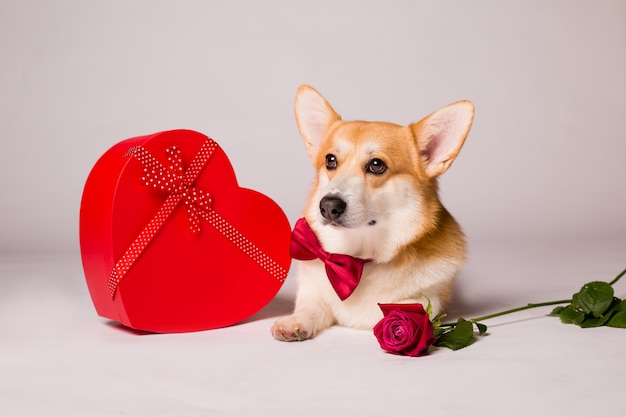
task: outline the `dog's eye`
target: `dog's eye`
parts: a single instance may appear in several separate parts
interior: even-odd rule
[[[337,160],[336,156],[332,154],[328,154],[327,156],[326,154],[326,168],[329,170],[333,170],[337,168]]]
[[[374,174],[379,175],[385,172],[387,167],[385,163],[380,159],[376,158],[373,158],[369,163],[367,167],[368,171]]]

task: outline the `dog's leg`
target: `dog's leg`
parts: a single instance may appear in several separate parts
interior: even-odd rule
[[[312,338],[335,323],[333,315],[327,310],[323,310],[318,306],[313,307],[302,307],[295,310],[294,314],[280,319],[275,322],[271,329],[271,333],[275,339],[283,341],[301,341]]]
[[[271,332],[274,338],[283,341],[300,341],[312,338],[324,330],[336,323],[336,318],[328,306],[319,295],[318,289],[314,283],[314,277],[308,278],[300,276],[297,278],[305,278],[299,280],[299,289],[297,295],[295,309],[292,315],[278,319],[271,328]]]
[[[275,339],[283,341],[301,341],[312,338],[335,323],[336,319],[330,311],[321,301],[312,298],[308,299],[303,299],[299,296],[296,302],[296,308],[292,315],[278,319],[271,328],[271,333]]]

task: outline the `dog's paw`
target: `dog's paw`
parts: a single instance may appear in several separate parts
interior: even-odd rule
[[[296,317],[292,316],[284,317],[276,321],[271,328],[271,332],[274,338],[281,341],[302,341],[311,338],[313,335]]]

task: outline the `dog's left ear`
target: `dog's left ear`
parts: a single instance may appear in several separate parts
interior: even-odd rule
[[[449,105],[431,114],[419,122],[409,126],[412,130],[416,138],[420,155],[426,174],[431,177],[438,176],[448,169],[460,151],[468,134],[474,118],[474,105],[469,101],[460,101]]]

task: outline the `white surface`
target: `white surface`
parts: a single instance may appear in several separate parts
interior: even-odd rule
[[[456,352],[441,349],[426,357],[408,358],[383,353],[371,332],[334,327],[306,343],[275,342],[268,333],[275,316],[288,313],[293,299],[293,279],[289,279],[278,297],[264,310],[245,323],[223,329],[187,334],[154,335],[132,333],[96,316],[88,296],[77,255],[39,258],[4,259],[0,266],[0,415],[7,416],[219,416],[316,416],[327,415],[382,416],[386,415],[489,416],[565,415],[572,416],[622,416],[626,407],[622,384],[626,366],[626,330],[605,328],[581,329],[547,316],[549,306],[487,321],[490,333],[468,348]],[[501,241],[472,243],[472,259],[460,276],[457,297],[449,313],[468,318],[534,302],[569,298],[585,281],[611,279],[625,267],[626,240],[581,239],[565,241]],[[626,282],[618,283],[616,295],[626,298]]]

